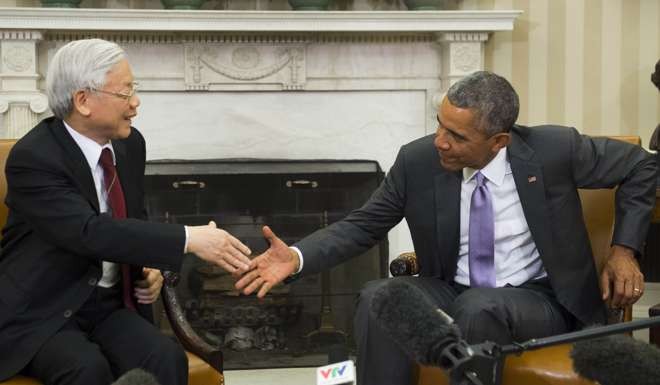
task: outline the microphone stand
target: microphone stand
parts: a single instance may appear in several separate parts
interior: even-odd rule
[[[533,339],[520,343],[515,343],[503,346],[489,341],[479,344],[469,345],[463,340],[451,344],[441,351],[431,362],[436,362],[440,366],[449,370],[451,385],[501,385],[501,371],[503,360],[508,354],[520,354],[526,351],[535,350],[560,344],[569,343],[642,329],[660,325],[660,315],[646,319],[590,328],[543,338]]]

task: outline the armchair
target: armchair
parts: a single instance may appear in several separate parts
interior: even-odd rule
[[[657,226],[660,225],[660,183],[656,191],[656,203],[654,211],[652,218],[652,223],[654,223],[657,230]],[[660,347],[660,327],[650,328],[649,335],[650,342]],[[660,304],[656,304],[650,308],[648,312],[650,317],[656,316],[660,316]],[[658,156],[659,162],[660,160],[660,152]],[[660,177],[660,170],[658,176]]]
[[[539,385],[586,385],[594,383],[580,377],[574,372],[569,354],[571,349],[571,344],[564,344],[523,353],[519,356],[513,356],[507,357],[504,368],[502,381],[504,385],[514,384]],[[588,231],[597,270],[599,274],[608,256],[614,221],[614,190],[579,190],[582,203],[583,214]],[[419,385],[433,385],[448,384],[448,378],[442,369],[422,366],[418,366],[414,372],[413,383]],[[390,270],[393,276],[418,273],[414,270],[418,266],[415,253],[404,253],[390,263]],[[629,307],[621,311],[610,314],[609,322],[631,321],[633,308]],[[613,138],[638,145],[642,144],[640,138],[635,136],[618,136]],[[657,309],[660,315],[660,304]]]
[[[175,288],[179,280],[179,274],[168,271],[163,272],[164,280],[164,284],[161,292],[161,296],[167,317],[175,335],[186,350],[189,363],[189,385],[224,385],[223,366],[223,358],[222,353],[219,349],[212,346],[202,339],[192,328],[186,319],[181,305],[176,295]]]
[[[224,385],[222,358],[222,353],[205,342],[191,329],[187,322],[174,292],[178,277],[174,272],[164,272],[165,281],[161,293],[162,300],[168,317],[172,325],[174,333],[186,350],[189,363],[189,385]],[[0,169],[4,171],[0,172],[0,228],[4,226],[7,219],[8,209],[4,203],[4,198],[7,192],[7,185],[4,172],[6,160],[10,151],[16,140],[0,140]],[[35,379],[19,375],[0,383],[0,385],[42,385]]]

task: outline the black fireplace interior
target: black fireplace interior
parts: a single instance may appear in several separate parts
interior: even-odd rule
[[[363,204],[382,181],[384,174],[375,161],[324,161],[224,159],[195,161],[152,161],[147,164],[145,188],[147,210],[151,220],[190,225],[206,224],[211,220],[250,247],[254,257],[268,248],[260,229],[267,224],[286,244],[291,244],[307,235],[340,219]],[[233,287],[234,279],[220,268],[207,264],[190,254],[185,257],[176,294],[184,305],[187,318],[199,335],[211,343],[222,347],[226,369],[319,366],[327,364],[329,352],[355,354],[352,324],[355,298],[365,282],[387,276],[388,245],[386,238],[366,253],[334,268],[330,272],[304,277],[291,284],[274,287],[264,301],[259,301],[253,296],[241,296]],[[167,321],[160,324],[166,329]]]

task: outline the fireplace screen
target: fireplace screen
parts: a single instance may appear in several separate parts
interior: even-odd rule
[[[313,161],[205,160],[201,161],[152,161],[147,164],[145,189],[147,210],[151,220],[190,225],[206,224],[211,220],[250,247],[255,257],[268,248],[260,229],[267,224],[286,244],[292,244],[307,235],[344,217],[352,210],[361,206],[382,181],[383,173],[374,161]],[[235,290],[233,277],[220,268],[206,263],[191,255],[185,257],[177,292],[190,323],[201,337],[223,349],[225,369],[319,366],[327,364],[329,352],[353,355],[355,351],[352,323],[356,296],[365,282],[385,276],[388,252],[386,239],[365,253],[324,273],[304,277],[290,284],[275,287],[262,302],[252,296],[244,296]],[[167,322],[161,316],[160,327],[167,331]]]

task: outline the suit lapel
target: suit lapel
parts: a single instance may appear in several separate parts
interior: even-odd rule
[[[64,150],[67,155],[66,161],[69,168],[74,176],[74,182],[77,183],[82,194],[93,206],[99,212],[99,203],[93,178],[87,162],[81,150],[67,131],[63,123],[60,119],[55,119],[52,125],[52,131],[55,138],[59,144]]]
[[[550,212],[546,199],[543,169],[540,163],[535,161],[533,149],[526,144],[513,130],[511,136],[512,140],[508,147],[508,153],[512,171],[517,190],[527,223],[537,248],[544,262],[551,260],[552,244],[551,229],[548,225],[550,217]]]
[[[435,189],[436,227],[438,243],[439,257],[442,264],[442,274],[445,279],[452,279],[455,273],[458,256],[460,229],[460,217],[461,177],[460,172],[448,172],[443,170],[435,176]]]

